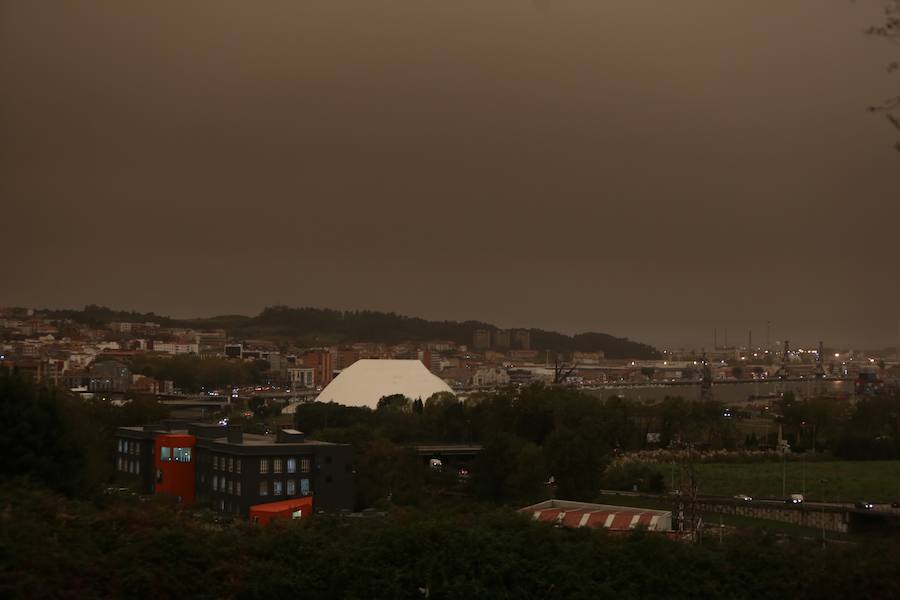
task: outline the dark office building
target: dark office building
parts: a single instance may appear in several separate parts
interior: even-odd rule
[[[312,495],[314,510],[335,511],[353,508],[353,451],[350,445],[307,440],[299,430],[283,429],[273,436],[244,433],[239,425],[224,427],[215,424],[171,422],[140,427],[122,427],[117,430],[117,470],[122,477],[140,480],[145,493],[167,493],[187,504],[196,502],[205,503],[224,513],[247,516],[251,506]]]

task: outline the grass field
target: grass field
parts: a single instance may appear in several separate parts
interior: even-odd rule
[[[785,467],[786,493],[805,493],[808,500],[835,501],[849,501],[866,500],[876,502],[891,502],[900,501],[900,461],[806,461],[802,462],[788,462]],[[755,498],[782,498],[782,462],[765,462],[761,463],[710,463],[697,465],[700,495],[713,495],[732,496],[738,494],[747,494]],[[668,486],[672,486],[672,470],[670,465],[654,463],[653,467],[662,473]],[[675,488],[679,488],[678,473],[676,466],[675,477]]]

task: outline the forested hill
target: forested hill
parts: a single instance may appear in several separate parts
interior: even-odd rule
[[[268,307],[255,317],[231,315],[192,319],[175,319],[154,314],[120,311],[90,304],[82,310],[45,310],[39,311],[51,318],[66,318],[97,327],[114,321],[155,322],[167,327],[224,328],[231,337],[250,339],[269,339],[310,344],[327,344],[353,341],[391,343],[406,341],[448,340],[463,344],[471,344],[475,329],[498,329],[493,324],[476,321],[433,321],[391,313],[372,311],[342,311],[314,308]],[[532,349],[564,352],[581,351],[587,352],[602,351],[609,358],[657,358],[661,354],[652,346],[602,333],[588,332],[571,336],[556,332],[530,328]]]

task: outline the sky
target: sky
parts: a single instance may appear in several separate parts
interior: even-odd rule
[[[295,0],[176,2],[44,2],[0,0],[0,265],[0,306],[79,307],[91,303],[181,317],[255,313],[272,304],[393,311],[433,319],[479,319],[502,326],[606,332],[669,348],[712,348],[714,327],[732,343],[763,342],[768,321],[771,340],[856,347],[900,346],[900,235],[900,154],[892,149],[897,137],[884,119],[864,109],[900,91],[900,75],[884,68],[900,51],[861,32],[881,19],[881,0],[781,0],[775,3],[740,0]]]

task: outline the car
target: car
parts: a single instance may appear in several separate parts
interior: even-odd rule
[[[791,494],[785,501],[785,503],[790,504],[800,504],[804,502],[804,496],[801,494]]]
[[[892,502],[891,505],[892,508],[900,508],[900,501],[896,501],[898,502]]]
[[[870,510],[874,509],[874,504],[870,502],[866,501],[859,501],[854,504],[855,508],[863,510]]]
[[[754,499],[750,496],[745,494],[739,494],[734,496],[734,499],[740,500],[746,502],[750,502]]]

